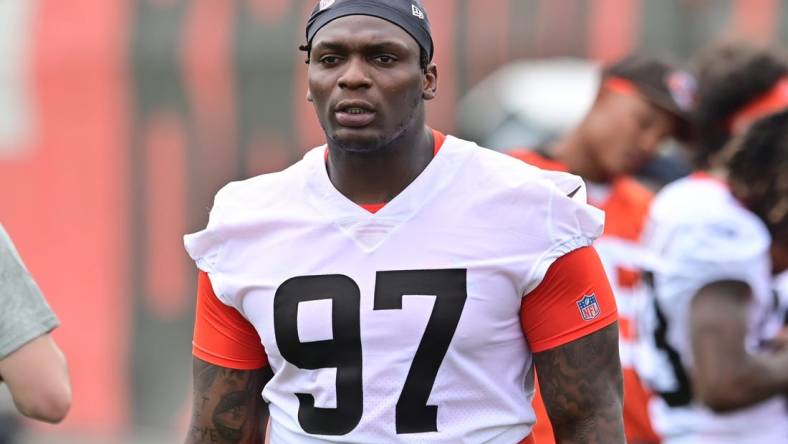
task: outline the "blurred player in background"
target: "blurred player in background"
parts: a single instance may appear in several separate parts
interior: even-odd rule
[[[787,442],[788,422],[783,395],[788,391],[788,350],[779,334],[782,321],[777,315],[772,286],[772,275],[788,268],[784,255],[788,244],[788,114],[780,111],[788,109],[785,59],[777,52],[740,43],[728,43],[708,49],[698,59],[698,147],[694,155],[698,172],[663,189],[653,203],[644,242],[654,258],[647,275],[655,299],[648,316],[642,317],[645,328],[641,374],[658,396],[652,397],[652,423],[669,444],[772,443]]]
[[[186,237],[186,248],[201,269],[194,341],[194,408],[188,442],[256,442],[270,410],[272,443],[366,442],[495,443],[531,443],[533,367],[539,369],[543,395],[560,443],[624,443],[615,301],[600,262],[590,243],[602,232],[602,212],[586,204],[583,183],[575,176],[541,170],[426,127],[425,102],[436,96],[438,76],[427,13],[417,1],[323,0],[316,6],[307,24],[308,92],[328,142],[285,171],[230,184],[218,192],[206,230]]]
[[[4,229],[0,225],[0,382],[7,385],[17,409],[24,415],[33,419],[54,423],[60,422],[68,412],[71,402],[71,390],[65,357],[48,333],[58,326],[58,321],[27,270]]]
[[[657,154],[662,143],[671,136],[686,136],[689,126],[688,115],[694,95],[694,79],[687,73],[657,59],[641,56],[630,56],[605,69],[597,96],[590,110],[580,124],[553,146],[543,151],[521,150],[509,151],[511,155],[541,168],[572,172],[586,180],[591,204],[605,211],[606,217],[604,235],[594,243],[604,264],[618,304],[620,320],[620,347],[624,379],[624,416],[628,443],[657,443],[659,439],[651,427],[647,412],[648,398],[633,367],[635,333],[634,316],[638,305],[643,303],[639,285],[638,261],[642,256],[637,246],[653,194],[631,176]],[[534,433],[539,444],[554,442],[552,431],[537,398],[536,403],[538,418]]]
[[[753,122],[759,118],[788,108],[788,60],[786,54],[780,50],[760,47],[746,42],[736,41],[725,41],[709,48],[697,58],[699,75],[703,77],[698,113],[699,149],[694,151],[694,162],[699,170],[705,169],[713,157],[727,142],[730,138],[742,134]],[[788,272],[776,279],[776,286],[779,293],[784,295],[788,290]],[[776,250],[772,252],[777,260],[788,262],[788,252]]]

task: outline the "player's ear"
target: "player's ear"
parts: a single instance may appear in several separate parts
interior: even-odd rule
[[[313,102],[313,100],[311,90],[308,89],[306,95],[306,100],[309,102]]]
[[[431,100],[435,98],[437,93],[438,80],[438,76],[437,67],[434,63],[430,63],[425,71],[423,75],[424,77],[422,96],[423,100]]]

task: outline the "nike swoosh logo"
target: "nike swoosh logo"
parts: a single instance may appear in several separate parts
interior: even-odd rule
[[[582,187],[583,186],[578,186],[576,189],[567,195],[569,198],[573,198]]]

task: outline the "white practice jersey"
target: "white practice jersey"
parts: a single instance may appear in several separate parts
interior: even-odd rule
[[[217,194],[207,229],[186,237],[186,248],[201,270],[208,272],[215,293],[223,303],[236,308],[258,331],[274,374],[262,393],[271,406],[271,443],[516,443],[528,435],[535,416],[530,403],[533,392],[532,358],[520,324],[521,298],[540,283],[550,265],[560,256],[591,243],[603,230],[603,213],[585,203],[585,190],[578,176],[547,171],[449,136],[432,162],[412,184],[374,215],[339,194],[326,173],[323,146],[310,151],[302,160],[284,171],[230,184]]]
[[[748,350],[755,351],[776,332],[774,298],[769,253],[770,237],[764,224],[754,215],[741,206],[721,181],[701,176],[693,176],[673,183],[659,193],[652,206],[644,240],[652,258],[653,292],[655,299],[641,320],[641,344],[638,369],[642,377],[656,394],[651,403],[652,422],[667,444],[687,443],[700,444],[760,444],[788,442],[788,419],[782,399],[777,397],[731,413],[717,414],[692,397],[691,374],[693,366],[689,322],[689,309],[692,298],[704,285],[723,280],[738,280],[748,283],[753,293],[747,341]]]

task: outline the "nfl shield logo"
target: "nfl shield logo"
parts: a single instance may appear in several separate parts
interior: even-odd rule
[[[600,308],[597,302],[596,296],[593,292],[591,295],[586,295],[578,301],[576,303],[582,317],[585,321],[590,321],[596,318],[600,313]]]
[[[688,111],[693,105],[695,101],[697,86],[695,79],[691,74],[680,70],[677,70],[668,75],[665,82],[670,92],[673,99],[680,108],[684,111]]]

